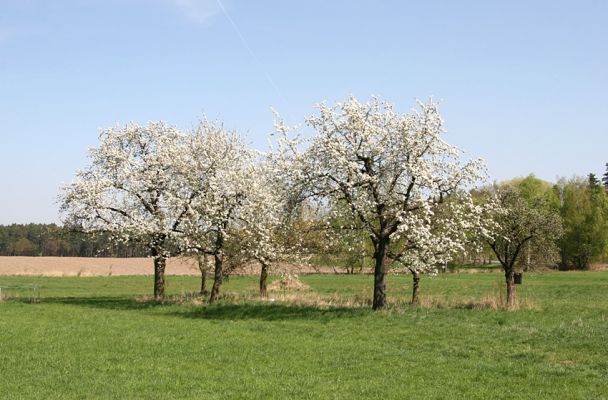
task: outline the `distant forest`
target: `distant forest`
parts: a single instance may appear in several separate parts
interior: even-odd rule
[[[125,244],[112,242],[109,236],[102,234],[92,235],[74,231],[66,227],[62,227],[55,224],[22,224],[0,225],[0,256],[51,256],[106,257],[146,257],[150,253],[145,247],[132,243]]]

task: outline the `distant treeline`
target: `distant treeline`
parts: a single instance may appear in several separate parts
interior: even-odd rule
[[[59,256],[90,257],[148,257],[148,251],[145,247],[132,243],[124,244],[112,242],[109,236],[102,234],[92,235],[74,231],[66,227],[62,227],[55,224],[24,224],[0,225],[0,256]]]

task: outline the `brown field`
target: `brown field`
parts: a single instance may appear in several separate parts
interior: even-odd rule
[[[36,257],[14,256],[0,256],[0,276],[7,275],[38,276],[112,276],[135,275],[153,275],[153,258],[95,258],[73,257]],[[195,258],[169,258],[166,269],[166,275],[191,275],[196,276],[200,274]],[[322,273],[344,273],[344,269],[336,269],[326,267],[316,268],[306,265],[288,265],[284,264],[275,266],[272,270],[271,274],[280,274],[284,272],[289,272],[299,274]],[[232,275],[257,275],[260,267],[256,264],[250,264],[233,271]],[[497,272],[486,269],[467,268],[458,271],[462,273]],[[596,263],[590,266],[590,270],[601,271],[608,270],[608,264]],[[392,273],[409,273],[405,270],[391,270]]]
[[[131,275],[153,275],[153,260],[149,258],[92,258],[70,257],[23,257],[19,256],[7,257],[0,257],[0,275],[56,276],[108,276]],[[193,259],[170,259],[165,272],[171,275],[195,275],[199,274],[198,268]]]
[[[70,257],[42,257],[0,256],[0,275],[51,276],[110,276],[133,275],[153,275],[153,258],[92,258]],[[165,274],[172,275],[199,275],[200,273],[195,259],[187,258],[173,258],[168,260]],[[321,271],[303,265],[297,266],[281,266],[272,272],[279,273],[283,270],[304,274],[318,272],[331,272],[331,270]],[[236,274],[259,274],[259,267],[255,265],[248,265],[234,272]]]

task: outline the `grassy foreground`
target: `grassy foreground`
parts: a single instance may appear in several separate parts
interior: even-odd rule
[[[395,307],[379,314],[362,307],[317,307],[241,299],[210,306],[191,304],[156,304],[137,300],[152,291],[151,277],[50,278],[0,277],[0,285],[40,284],[42,300],[38,305],[21,300],[0,301],[0,398],[9,399],[143,398],[148,399],[187,398],[213,399],[220,398],[311,398],[352,399],[356,398],[485,399],[559,398],[598,399],[608,398],[608,272],[526,274],[518,292],[523,305],[516,313],[488,308],[502,291],[500,274],[449,274],[422,280],[422,295],[431,306],[412,308],[404,304],[411,288],[408,276],[390,276],[388,294]],[[320,296],[359,299],[369,297],[372,276],[310,276],[302,278]],[[256,278],[232,277],[223,290],[244,294],[255,293]],[[195,291],[199,282],[193,277],[169,277],[169,293],[177,294]]]

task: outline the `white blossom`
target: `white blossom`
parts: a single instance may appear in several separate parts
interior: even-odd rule
[[[275,125],[281,136],[278,148],[283,163],[292,167],[290,178],[302,198],[314,198],[321,204],[344,204],[348,207],[332,207],[331,212],[346,220],[354,218],[358,220],[358,225],[368,232],[374,247],[375,269],[374,308],[385,307],[385,260],[388,252],[393,251],[395,257],[420,270],[429,270],[454,252],[462,249],[468,232],[475,228],[479,223],[478,211],[465,191],[485,178],[485,167],[481,159],[462,161],[462,151],[442,140],[444,129],[437,105],[431,100],[427,103],[418,102],[418,109],[404,115],[396,113],[390,104],[375,98],[365,105],[352,97],[331,107],[323,103],[318,106],[318,114],[307,119],[305,123],[315,131],[309,139],[289,138],[289,129],[280,119]],[[441,206],[442,214],[437,214]]]

